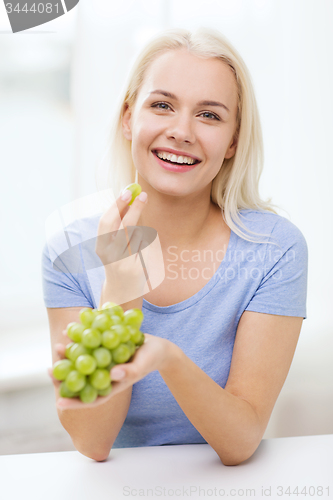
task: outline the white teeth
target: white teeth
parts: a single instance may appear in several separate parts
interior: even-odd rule
[[[176,156],[176,155],[165,152],[156,152],[157,156],[160,158],[165,160],[166,159],[174,163],[178,163],[182,164],[183,163],[189,164],[193,164],[195,160],[192,158],[184,156]]]

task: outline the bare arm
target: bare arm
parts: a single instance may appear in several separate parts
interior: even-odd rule
[[[96,249],[97,254],[105,265],[106,278],[102,289],[99,307],[107,301],[111,301],[121,305],[124,311],[133,308],[142,308],[142,297],[145,280],[140,262],[136,254],[130,261],[123,262],[126,251],[121,237],[115,237],[120,227],[135,226],[145,205],[138,197],[129,209],[128,204],[132,196],[130,192],[128,197],[122,200],[121,195],[117,199],[102,216],[99,222]],[[99,397],[94,404],[84,404],[77,400],[60,398],[58,388],[60,384],[54,380],[56,395],[58,416],[63,426],[71,436],[74,446],[83,454],[98,461],[105,460],[125,420],[131,400],[132,386],[111,398],[113,390],[109,396]],[[64,355],[64,346],[71,341],[62,333],[70,322],[79,321],[79,314],[82,307],[71,307],[67,308],[47,308],[51,337],[53,363]],[[142,236],[133,233],[131,240],[127,245],[133,249],[139,248],[142,243]],[[129,296],[139,297],[129,302],[125,302]],[[117,387],[117,382],[112,387]]]
[[[221,388],[188,358],[180,353],[177,362],[166,366],[160,373],[180,406],[193,424],[218,454],[224,465],[236,465],[250,457],[258,447],[264,433],[277,398],[282,388],[290,367],[299,336],[303,319],[298,317],[279,316],[245,311],[240,320],[237,332],[229,376],[225,389]]]
[[[146,334],[146,342],[137,352],[133,362],[122,366],[126,374],[116,389],[114,396],[120,391],[144,377],[148,372],[157,369],[185,414],[204,438],[212,447],[225,465],[237,465],[251,456],[259,445],[268,423],[271,413],[289,370],[299,336],[303,319],[298,317],[281,316],[245,311],[240,320],[237,331],[229,376],[226,386],[222,388],[191,360],[174,344],[166,340]]]

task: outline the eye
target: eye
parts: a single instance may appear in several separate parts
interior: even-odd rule
[[[163,110],[166,110],[171,109],[169,105],[167,103],[163,102],[157,102],[159,103],[152,104],[151,107]],[[208,118],[212,120],[216,120],[221,121],[221,120],[218,116],[213,113],[209,112],[204,112],[200,114],[203,115],[208,115],[210,116],[205,116],[205,118]],[[162,106],[164,107],[161,107]]]
[[[160,103],[156,103],[152,105],[151,106],[151,107],[161,109],[163,110],[167,108],[158,107],[161,106],[165,106],[170,109],[171,109],[169,105],[164,102],[158,102]]]
[[[221,121],[220,120],[220,118],[216,115],[212,113],[208,112],[204,112],[204,113],[201,114],[204,115],[211,115],[209,116],[213,117],[213,119]]]

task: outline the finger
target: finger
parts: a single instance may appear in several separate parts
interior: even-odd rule
[[[131,385],[141,378],[139,374],[138,368],[133,362],[135,358],[136,352],[131,361],[125,364],[120,364],[112,368],[110,375],[112,384],[116,383],[120,385],[120,384],[124,386],[124,384]]]
[[[60,357],[64,357],[65,355],[66,346],[63,345],[65,344],[60,343],[56,343],[54,347],[56,352]]]
[[[122,222],[123,226],[135,226],[137,223],[143,210],[149,200],[146,198],[147,194],[148,193],[142,192],[141,192],[139,196],[135,198],[135,200],[126,214],[122,219]]]
[[[131,201],[132,195],[131,191],[127,190],[120,194],[118,198],[110,206],[104,213],[101,217],[99,222],[98,231],[98,235],[104,234],[115,231],[121,226],[121,221],[125,214],[129,208],[128,203]]]

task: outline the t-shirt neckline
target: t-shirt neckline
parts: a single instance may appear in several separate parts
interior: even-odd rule
[[[143,298],[143,305],[142,307],[151,311],[159,313],[166,314],[178,312],[192,306],[208,294],[211,290],[223,276],[227,267],[227,262],[230,261],[231,253],[237,242],[237,235],[230,228],[230,236],[226,252],[223,259],[220,263],[218,268],[210,280],[204,286],[204,287],[195,294],[187,299],[178,303],[167,306],[158,306],[153,304],[149,302]]]

